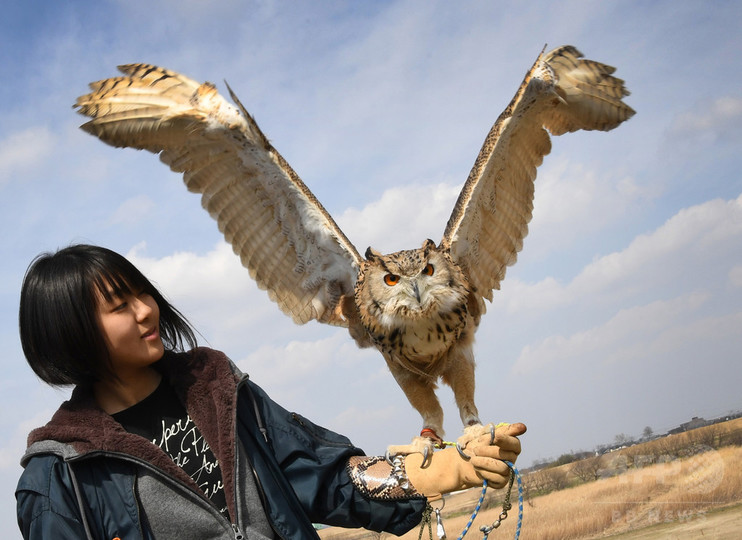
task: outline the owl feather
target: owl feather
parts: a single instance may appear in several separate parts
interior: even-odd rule
[[[550,136],[581,130],[612,130],[635,113],[623,100],[629,93],[622,80],[613,76],[614,68],[585,58],[571,45],[540,54],[511,101],[490,130],[456,202],[440,243],[427,239],[420,248],[384,255],[370,248],[362,256],[291,167],[276,150],[228,86],[234,105],[227,102],[211,83],[199,83],[183,75],[145,63],[118,66],[123,75],[89,84],[92,91],[76,100],[77,111],[91,118],[82,128],[110,145],[148,150],[183,177],[187,190],[201,195],[201,202],[256,283],[299,325],[312,320],[347,327],[357,345],[378,347],[404,394],[421,415],[426,440],[437,441],[442,434],[443,412],[434,391],[439,379],[452,387],[463,425],[478,427],[480,422],[474,400],[474,335],[486,305],[520,252],[532,215],[536,169],[551,149]]]

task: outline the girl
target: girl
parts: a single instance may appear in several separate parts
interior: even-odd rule
[[[512,424],[476,441],[470,462],[460,458],[455,449],[436,452],[429,466],[421,468],[421,455],[397,456],[394,468],[383,458],[365,456],[343,436],[320,427],[276,404],[220,351],[197,347],[194,331],[186,320],[130,262],[115,252],[97,246],[77,245],[38,257],[28,269],[22,286],[19,319],[22,348],[30,366],[43,381],[54,386],[75,385],[74,391],[48,424],[31,432],[16,493],[20,528],[25,539],[136,539],[318,538],[312,522],[403,534],[420,521],[428,497],[480,484],[483,478],[498,488],[506,484],[510,472],[502,460],[514,461],[521,450],[517,436],[526,431],[522,424]]]

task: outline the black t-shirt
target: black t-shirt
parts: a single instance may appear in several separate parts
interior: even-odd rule
[[[204,493],[225,516],[229,518],[220,467],[217,459],[196,425],[190,417],[171,385],[163,378],[157,389],[145,399],[129,408],[112,415],[127,431],[143,436],[168,454],[175,463],[190,475]]]

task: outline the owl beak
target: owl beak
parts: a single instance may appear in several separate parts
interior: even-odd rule
[[[417,301],[419,304],[421,301],[421,299],[419,290],[418,285],[417,283],[413,283],[412,287],[413,289],[414,294]]]

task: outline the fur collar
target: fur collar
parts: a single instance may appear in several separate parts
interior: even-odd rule
[[[229,510],[234,516],[234,485],[236,389],[240,374],[223,353],[206,348],[198,348],[186,353],[167,353],[156,365],[175,390],[191,417],[199,428],[219,461]],[[196,492],[201,492],[195,482],[159,448],[143,437],[127,432],[123,427],[97,405],[91,390],[78,387],[73,392],[70,400],[63,403],[48,424],[31,432],[28,438],[28,445],[45,441],[54,441],[71,446],[77,459],[99,452],[125,454],[144,460],[191,487]]]

